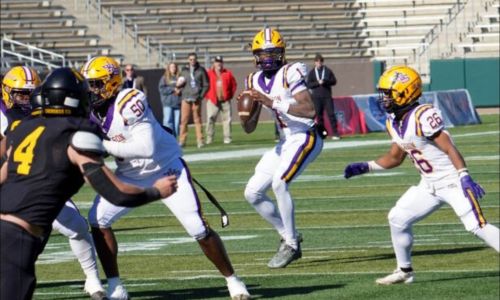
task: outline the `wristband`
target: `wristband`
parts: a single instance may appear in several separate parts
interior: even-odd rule
[[[385,168],[381,166],[374,161],[373,160],[368,162],[369,170],[372,171],[380,171],[385,170]]]
[[[459,169],[458,172],[459,178],[462,178],[466,176],[469,176],[468,169],[466,168],[461,168],[463,169]]]
[[[274,100],[272,103],[272,108],[278,111],[283,113],[287,113],[289,109],[290,105],[291,104],[286,101],[278,100]]]

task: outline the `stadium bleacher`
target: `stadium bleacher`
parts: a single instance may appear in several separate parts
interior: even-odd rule
[[[418,53],[430,46],[426,37],[438,27],[451,20],[454,6],[466,4],[468,0],[341,0],[336,1],[318,0],[307,1],[291,0],[268,1],[260,0],[204,0],[200,1],[168,0],[89,0],[93,5],[85,6],[86,16],[99,14],[99,18],[113,18],[109,23],[118,28],[91,29],[93,21],[76,14],[71,15],[68,8],[77,5],[74,0],[2,0],[1,23],[3,36],[68,56],[69,59],[80,63],[92,55],[106,54],[145,65],[146,58],[136,54],[142,49],[146,54],[150,67],[162,65],[161,57],[169,53],[181,58],[195,50],[201,57],[223,55],[227,62],[249,62],[248,45],[256,31],[266,25],[276,28],[285,36],[287,43],[287,56],[291,59],[307,59],[320,51],[328,59],[354,58],[380,60],[410,64],[415,63]],[[481,17],[483,22],[477,23],[455,43],[460,54],[489,55],[498,50],[498,4],[493,1],[481,1],[489,5],[490,9]],[[134,48],[130,48],[130,42],[117,43],[108,31],[127,31],[134,43]],[[161,50],[159,55],[152,52]],[[82,9],[75,9],[80,14]]]

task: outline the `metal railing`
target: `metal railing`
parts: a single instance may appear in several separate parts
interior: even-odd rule
[[[11,62],[15,62],[17,64],[25,64],[33,67],[40,66],[44,66],[50,69],[67,66],[66,58],[62,55],[27,44],[4,37],[0,40],[1,56],[1,68],[11,68]]]
[[[459,40],[462,36],[471,31],[480,18],[480,16],[476,8],[477,4],[483,6],[488,1],[482,0],[458,0],[448,11],[448,18],[433,27],[426,35],[423,40],[428,46],[420,48],[419,54],[419,62],[423,57],[427,62],[432,58],[447,58],[453,55],[456,51],[455,46],[453,42]],[[458,19],[460,14],[462,14],[460,20]],[[444,42],[444,48],[442,45]]]
[[[176,54],[168,46],[158,41],[153,37],[147,35],[143,38],[139,38],[139,26],[130,18],[121,13],[115,12],[112,6],[108,9],[104,8],[102,5],[101,0],[85,0],[85,7],[88,16],[93,8],[97,13],[98,26],[107,25],[107,29],[111,30],[111,40],[114,40],[115,36],[114,30],[116,29],[120,32],[122,43],[122,48],[126,50],[126,36],[130,37],[133,41],[133,46],[135,50],[135,59],[138,59],[139,51],[139,47],[144,47],[148,66],[155,60],[157,65],[161,66],[167,62],[176,59]],[[75,0],[75,7],[77,7],[77,0]],[[155,50],[158,55],[154,56]]]

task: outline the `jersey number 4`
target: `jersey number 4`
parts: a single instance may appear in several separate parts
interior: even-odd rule
[[[31,167],[34,157],[34,149],[36,145],[38,140],[45,129],[45,126],[39,126],[33,131],[23,139],[23,140],[14,151],[13,161],[19,163],[17,170],[17,173],[23,175],[27,175],[30,173]]]

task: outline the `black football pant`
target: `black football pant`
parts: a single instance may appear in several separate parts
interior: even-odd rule
[[[324,125],[324,118],[323,120],[324,111],[326,110],[332,129],[333,133],[334,136],[338,136],[337,122],[335,113],[334,108],[333,100],[328,98],[319,98],[313,97],[313,101],[318,119],[319,126],[320,125]]]
[[[0,299],[25,300],[31,300],[33,295],[36,284],[35,269],[35,261],[43,249],[45,242],[41,239],[33,236],[17,225],[6,221],[0,220]]]

